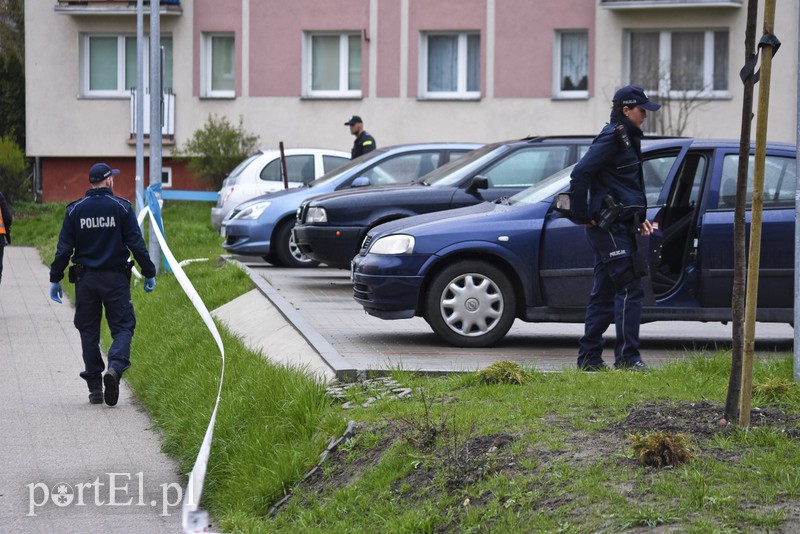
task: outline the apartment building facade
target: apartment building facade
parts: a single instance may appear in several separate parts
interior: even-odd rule
[[[360,115],[380,146],[423,141],[490,142],[532,135],[593,134],[606,122],[614,89],[629,82],[646,86],[653,98],[669,100],[667,111],[649,123],[656,132],[708,137],[738,137],[743,87],[737,75],[744,61],[745,6],[743,0],[277,0],[161,0],[159,12],[164,62],[165,117],[162,178],[166,188],[209,189],[170,155],[213,115],[222,116],[260,136],[261,146],[315,146],[349,150],[353,140],[343,123],[353,114]],[[36,178],[45,201],[77,199],[86,187],[86,169],[100,159],[123,170],[117,192],[131,199],[134,190],[135,130],[131,90],[136,86],[136,2],[124,0],[26,0],[26,48],[27,154],[36,160]],[[775,32],[784,44],[774,61],[769,132],[770,140],[796,141],[798,0],[779,1]],[[149,35],[149,16],[145,16],[144,32]]]

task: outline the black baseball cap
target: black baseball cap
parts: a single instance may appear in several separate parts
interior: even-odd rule
[[[622,106],[634,107],[638,106],[650,111],[655,111],[660,109],[661,105],[648,99],[642,88],[634,85],[627,85],[616,92],[613,98],[612,102],[615,107],[624,107]]]
[[[95,163],[91,168],[89,172],[89,179],[91,183],[97,183],[102,181],[108,178],[113,175],[119,174],[121,172],[117,169],[113,169],[105,163]]]
[[[349,126],[359,123],[363,123],[361,117],[357,115],[353,115],[348,121],[343,124]]]

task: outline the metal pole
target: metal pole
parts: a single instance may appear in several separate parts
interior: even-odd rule
[[[137,215],[143,208],[142,202],[144,191],[143,181],[144,177],[144,129],[143,125],[144,119],[144,43],[143,16],[143,0],[137,0],[137,67],[135,100],[136,148],[135,181],[136,196],[135,200]]]
[[[284,149],[284,145],[283,141],[280,141],[279,144],[281,167],[283,175],[284,188],[287,189],[289,188],[286,162],[286,158]]]
[[[760,75],[760,86],[757,111],[756,134],[753,180],[753,192],[751,214],[749,260],[748,264],[744,334],[745,333],[743,360],[742,395],[740,406],[739,422],[742,427],[750,426],[750,418],[754,356],[755,328],[757,309],[758,281],[760,266],[763,194],[766,151],[766,143],[773,50],[772,46],[764,46],[762,52]],[[774,29],[775,9],[775,0],[765,0],[764,34],[772,34]]]
[[[800,179],[796,182],[795,205],[795,233],[794,237],[795,243],[794,286],[794,325],[800,325],[800,290]],[[798,34],[798,55],[797,72],[798,74],[796,99],[797,97],[796,138],[796,149],[798,154],[800,154],[800,34]],[[794,380],[800,383],[800,332],[798,328],[794,328],[794,347],[793,368]],[[800,24],[800,10],[798,10],[798,24]]]
[[[150,38],[149,42],[150,98],[150,185],[161,183],[162,171],[162,159],[161,102],[162,95],[161,82],[161,57],[160,34],[160,1],[150,1]],[[150,256],[157,269],[161,267],[161,253],[160,246],[157,240],[155,229],[151,223],[150,227],[149,252]]]

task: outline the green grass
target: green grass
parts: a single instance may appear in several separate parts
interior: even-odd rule
[[[730,353],[696,354],[648,374],[616,371],[586,374],[575,371],[548,374],[502,367],[489,379],[479,372],[430,378],[396,370],[391,377],[414,390],[410,400],[386,396],[367,408],[343,409],[326,396],[323,388],[296,371],[275,367],[221,328],[227,356],[226,374],[202,505],[211,512],[217,529],[230,532],[616,532],[655,529],[696,533],[794,531],[800,527],[796,513],[800,498],[799,394],[792,380],[792,357],[784,353],[756,362],[754,406],[783,415],[784,423],[688,437],[695,458],[677,468],[659,469],[638,466],[626,432],[617,430],[634,410],[647,406],[686,412],[694,405],[724,404],[729,375]],[[145,295],[138,285],[133,290],[138,322],[134,343],[134,364],[126,378],[163,435],[164,447],[186,473],[191,468],[214,402],[221,364],[215,344],[172,276],[160,274],[155,292]],[[208,219],[208,204],[167,202],[164,213],[167,238],[178,259],[208,257],[210,261],[190,264],[185,270],[210,310],[251,289],[250,280],[236,268],[216,260],[222,250]],[[51,254],[64,206],[32,206],[15,225],[15,244],[28,242]],[[317,476],[298,484],[329,441],[344,431],[345,417],[359,422],[355,437],[343,443]],[[289,490],[294,496],[272,516],[266,515],[271,506]],[[346,396],[358,406],[370,392],[354,388]]]

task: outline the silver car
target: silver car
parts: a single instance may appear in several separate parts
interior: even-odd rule
[[[218,194],[217,205],[211,209],[211,221],[215,229],[219,230],[223,219],[235,207],[245,201],[267,193],[285,189],[279,149],[262,150],[243,161],[226,177]],[[350,161],[350,154],[340,150],[311,148],[290,148],[284,150],[289,188],[301,186]]]

